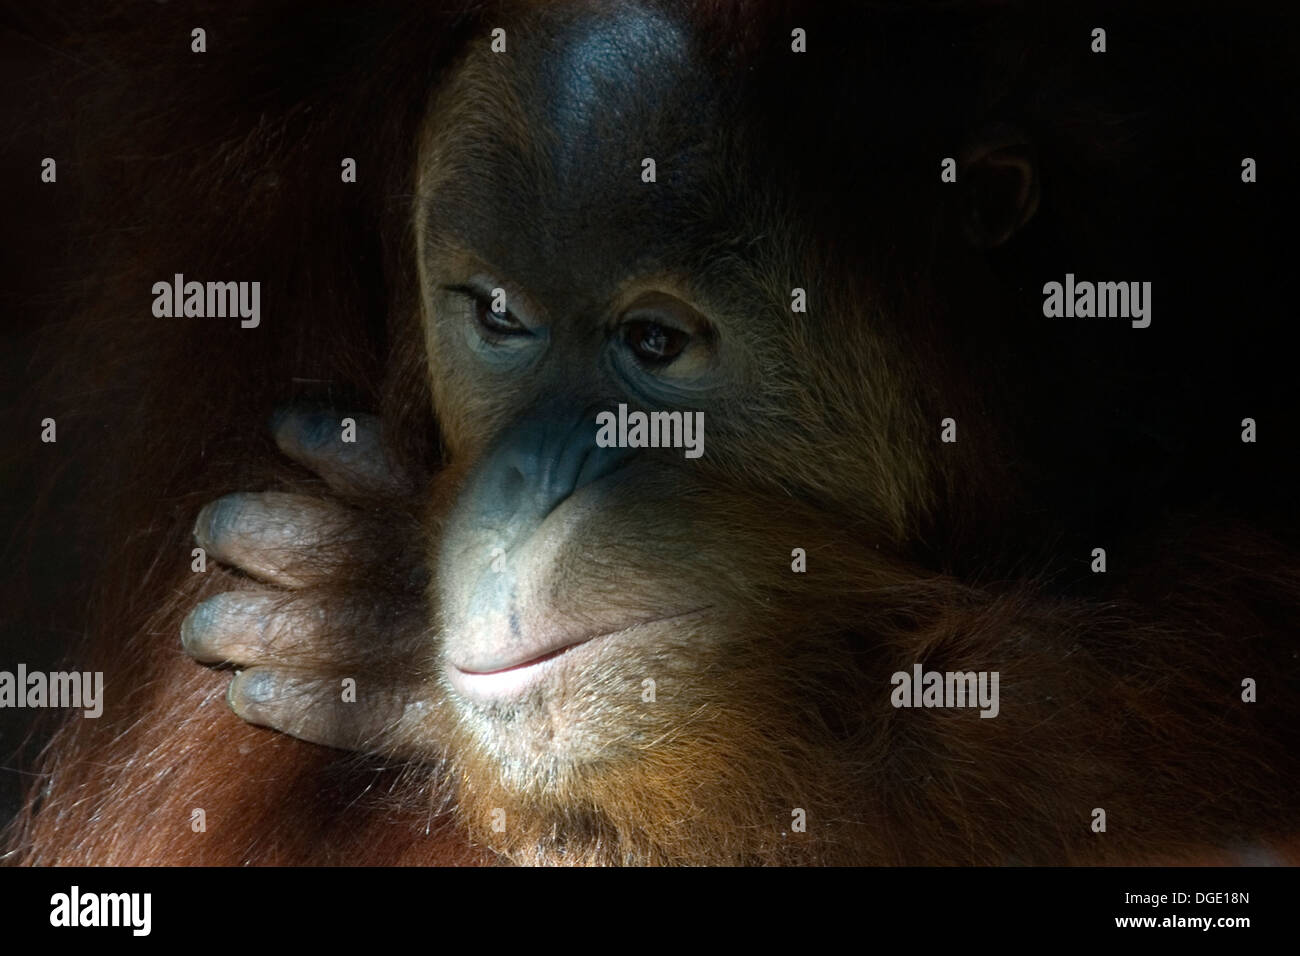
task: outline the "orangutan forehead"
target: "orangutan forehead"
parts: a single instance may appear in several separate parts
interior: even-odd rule
[[[521,153],[575,190],[590,191],[592,172],[621,160],[632,162],[651,155],[662,163],[669,151],[716,128],[709,105],[715,98],[707,88],[684,26],[657,11],[633,5],[614,8],[541,10],[502,28],[506,33],[492,41],[477,38],[443,101],[457,106],[439,130],[485,160],[493,149]]]
[[[422,228],[433,227],[496,262],[519,262],[530,249],[565,247],[573,253],[565,258],[620,272],[631,261],[666,263],[673,257],[660,252],[697,217],[726,171],[712,158],[719,145],[718,98],[704,71],[690,68],[695,55],[684,27],[656,11],[635,7],[541,11],[506,29],[503,49],[494,50],[488,38],[476,41],[435,105],[421,163]],[[647,159],[654,161],[658,182],[642,178]],[[600,242],[588,251],[582,243],[599,232]]]

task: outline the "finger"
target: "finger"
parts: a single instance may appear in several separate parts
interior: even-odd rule
[[[382,443],[381,423],[379,417],[361,413],[341,414],[319,409],[286,408],[278,411],[272,420],[272,430],[278,447],[287,455],[318,474],[337,492],[345,494],[400,494],[410,489],[406,478],[388,459]]]
[[[218,594],[198,604],[181,624],[181,643],[186,653],[202,663],[232,663],[243,666],[290,659],[306,664],[325,651],[322,640],[327,606],[317,598],[307,600],[290,595],[260,591],[236,591]]]
[[[290,494],[269,492],[229,494],[203,507],[193,528],[196,541],[212,556],[260,580],[285,587],[300,587],[328,578],[347,553],[349,544],[359,540],[359,524],[347,509],[333,502]]]
[[[306,678],[269,667],[257,667],[238,673],[231,683],[227,698],[233,712],[247,722],[279,731],[310,742],[353,751],[382,752],[388,749],[393,732],[400,724],[407,708],[398,694],[370,688],[360,679],[350,693],[344,679],[330,680]]]

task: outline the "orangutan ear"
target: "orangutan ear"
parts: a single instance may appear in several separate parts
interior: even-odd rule
[[[1032,217],[1038,208],[1040,191],[1036,153],[1031,142],[1021,130],[1006,124],[986,126],[965,149],[959,166],[963,192],[962,226],[967,238],[975,247],[986,249],[1001,245],[1017,233]]]

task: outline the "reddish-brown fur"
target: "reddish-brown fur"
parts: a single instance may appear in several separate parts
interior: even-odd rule
[[[264,420],[277,401],[308,395],[382,409],[400,437],[396,453],[414,473],[428,477],[441,462],[414,309],[408,214],[420,117],[446,57],[479,11],[440,16],[398,10],[354,63],[349,24],[315,38],[219,15],[209,14],[211,54],[197,67],[188,58],[188,32],[203,16],[153,9],[146,26],[57,35],[67,52],[98,64],[92,79],[73,77],[64,91],[97,116],[83,161],[92,216],[78,226],[97,241],[75,304],[47,335],[48,379],[36,405],[58,418],[60,444],[84,482],[77,510],[102,561],[87,600],[84,646],[70,656],[77,669],[105,671],[108,705],[101,720],[70,719],[56,730],[39,761],[41,778],[11,836],[20,863],[339,864],[488,862],[485,808],[509,804],[509,794],[452,788],[436,773],[325,750],[242,724],[223,702],[229,674],[198,668],[179,648],[179,622],[199,597],[230,587],[230,571],[190,572],[192,520],[201,505],[232,489],[318,485],[277,460]],[[773,598],[754,637],[755,684],[653,762],[592,783],[591,844],[575,848],[574,862],[1194,862],[1262,843],[1280,848],[1295,833],[1299,671],[1291,644],[1300,596],[1300,562],[1287,542],[1236,520],[1174,515],[1168,537],[1150,540],[1144,568],[1113,593],[1054,595],[1035,575],[963,582],[959,567],[922,570],[922,555],[881,557],[841,517],[792,502],[784,515],[723,501],[713,519],[743,529],[764,526],[749,550],[776,556],[751,570],[750,587]],[[917,660],[935,668],[1003,670],[1003,718],[926,711],[899,733],[885,688],[865,689],[860,676],[908,669]],[[148,284],[177,272],[201,278],[246,274],[263,279],[263,336],[245,335],[229,320],[162,323],[148,314]],[[1015,502],[999,496],[1006,468],[973,441],[917,500],[889,501],[903,515],[890,531],[922,540],[936,514],[977,502],[1018,530]],[[844,658],[833,643],[804,658],[810,696],[850,725],[851,754],[841,738],[810,736],[795,699],[763,700],[790,634],[870,634],[870,662]],[[776,833],[738,839],[808,797],[853,819],[816,819],[805,846]],[[785,559],[792,537],[816,542],[817,574],[792,580]],[[498,849],[525,863],[544,833],[526,827]],[[941,368],[947,394],[967,395],[980,371]],[[357,187],[338,189],[339,157],[354,155],[363,174]],[[696,13],[712,27],[731,19],[755,23],[723,4]],[[1090,808],[1105,807],[1112,826],[1105,839],[1087,829]],[[898,382],[927,411],[941,388]],[[1240,703],[1241,677],[1261,679],[1260,704]],[[521,806],[543,828],[557,808]],[[455,770],[473,772],[479,757],[464,747]],[[190,830],[193,809],[206,811],[206,833]],[[689,812],[704,820],[694,831],[677,824]],[[914,292],[913,312],[926,313],[926,295]],[[699,786],[683,797],[682,768]]]

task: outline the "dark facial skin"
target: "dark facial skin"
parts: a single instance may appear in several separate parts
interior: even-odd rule
[[[559,776],[652,738],[628,712],[641,706],[642,680],[673,681],[677,646],[718,647],[732,624],[716,611],[718,568],[728,567],[727,546],[698,524],[696,497],[706,491],[707,465],[684,461],[680,449],[645,453],[595,446],[596,412],[618,407],[705,413],[709,453],[724,462],[727,431],[749,428],[729,405],[757,387],[757,364],[737,310],[779,311],[755,289],[721,313],[701,294],[696,261],[726,234],[711,217],[710,195],[724,192],[726,171],[707,162],[725,149],[717,128],[717,94],[702,87],[682,33],[656,15],[631,9],[578,22],[552,22],[521,38],[513,60],[477,52],[432,113],[416,219],[429,360],[439,415],[454,424],[447,437],[453,466],[465,463],[467,478],[447,520],[434,574],[433,600],[440,614],[444,687],[467,729],[522,779],[539,771]],[[476,109],[486,99],[516,107],[463,122],[456,109]],[[649,155],[659,165],[659,182],[642,182],[641,160]],[[493,313],[490,299],[494,288],[505,289],[507,312]],[[654,574],[631,572],[649,562]]]
[[[437,92],[421,135],[412,218],[428,380],[446,451],[445,469],[428,480],[399,474],[385,459],[377,419],[357,415],[359,444],[341,444],[331,421],[292,411],[274,423],[279,447],[325,479],[341,500],[270,494],[232,496],[201,514],[195,534],[212,555],[269,586],[209,600],[186,620],[185,646],[198,660],[239,664],[229,701],[243,718],[322,744],[396,755],[431,766],[469,835],[513,862],[1045,862],[1108,858],[1085,822],[1095,804],[1161,822],[1129,844],[1153,851],[1204,822],[1179,816],[1187,770],[1176,754],[1155,774],[1134,766],[1127,741],[1222,719],[1204,697],[1131,701],[1129,680],[1181,655],[1187,674],[1219,657],[1220,633],[1151,626],[1149,618],[1042,597],[1029,579],[985,590],[916,558],[947,543],[938,515],[946,504],[976,536],[1021,504],[996,401],[999,383],[941,322],[974,323],[999,308],[978,283],[957,286],[958,307],[928,290],[941,273],[908,266],[883,201],[895,184],[861,176],[860,192],[814,196],[817,176],[780,165],[779,134],[740,109],[743,85],[711,64],[685,29],[648,8],[539,12],[510,27],[508,54],[473,46]],[[944,670],[1002,672],[1004,696],[999,717],[893,709],[889,675],[921,663]],[[1038,189],[1029,149],[1006,129],[962,170],[974,178],[986,158],[1008,189],[981,193],[982,247],[1001,242],[1034,214]],[[596,414],[623,404],[634,410],[704,413],[704,456],[688,460],[679,449],[598,448]],[[399,587],[366,591],[364,567],[398,568]],[[1222,753],[1236,752],[1254,732],[1245,718],[1221,732]],[[845,263],[869,225],[883,253]],[[806,209],[825,202],[850,208],[813,228]],[[960,418],[960,443],[939,443],[940,419]],[[977,267],[944,238],[945,268]],[[340,702],[339,680],[356,677],[358,699]],[[809,573],[791,570],[794,548],[808,552]],[[808,312],[790,309],[794,288],[806,290]],[[656,182],[642,181],[642,159],[655,159]]]
[[[315,741],[450,762],[470,784],[456,795],[470,829],[507,806],[511,830],[481,837],[519,860],[554,853],[555,813],[570,821],[560,839],[573,860],[597,852],[643,861],[725,851],[729,838],[668,823],[707,806],[714,825],[763,829],[745,857],[806,852],[787,844],[780,825],[813,794],[840,807],[865,796],[840,768],[865,716],[857,690],[862,659],[843,656],[838,592],[867,573],[885,587],[904,572],[884,567],[878,549],[904,517],[901,486],[921,480],[906,444],[884,457],[869,450],[902,424],[876,425],[883,379],[861,373],[876,348],[852,310],[810,322],[789,308],[793,287],[820,296],[798,228],[797,205],[764,190],[737,193],[741,128],[726,119],[732,94],[712,81],[683,32],[656,14],[628,7],[615,14],[558,15],[513,32],[510,55],[473,51],[436,98],[422,148],[414,219],[428,366],[449,462],[429,496],[427,629],[403,638],[377,632],[366,670],[406,676],[342,708],[331,672],[345,673],[328,624],[310,625],[290,604],[255,654],[238,634],[244,614],[208,615],[186,638],[203,659],[253,664],[232,684],[231,704],[244,717]],[[303,500],[262,497],[197,530],[215,554],[272,583],[300,587],[301,580],[265,567],[232,542],[271,538],[267,528],[296,529],[303,547],[349,556],[349,542],[368,539],[346,512]],[[679,450],[597,448],[595,414],[622,403],[633,409],[704,412],[705,455],[692,461]],[[329,445],[302,440],[308,419],[290,414],[276,425],[281,448],[348,490],[362,461],[371,479],[385,474],[377,453],[343,463]],[[814,585],[790,574],[791,548],[821,542],[823,574]],[[819,388],[859,394],[858,409],[820,403]],[[695,766],[700,780],[682,789],[679,766]],[[871,550],[836,571],[836,557],[858,553],[865,542]],[[656,160],[656,182],[641,180],[645,157]],[[844,362],[845,335],[862,351]],[[505,290],[505,311],[493,310],[495,289]],[[867,453],[841,454],[855,440]]]

